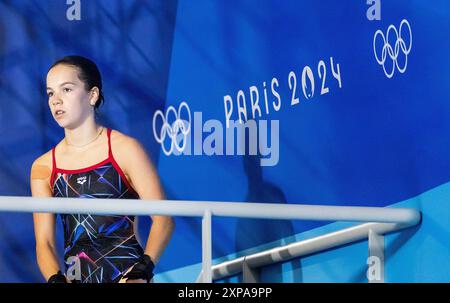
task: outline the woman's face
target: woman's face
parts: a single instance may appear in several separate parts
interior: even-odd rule
[[[90,115],[94,115],[94,109],[90,102],[95,101],[91,93],[87,91],[84,83],[79,79],[78,74],[79,72],[78,67],[60,64],[51,68],[47,75],[47,93],[49,100],[49,106],[52,114],[57,123],[62,127],[71,129],[77,127],[85,121]]]

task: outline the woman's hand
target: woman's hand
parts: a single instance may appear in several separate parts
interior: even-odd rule
[[[135,264],[131,270],[122,277],[126,279],[126,283],[150,283],[153,277],[153,270],[155,266],[153,262],[150,257],[150,256],[147,255],[143,255],[139,262]]]

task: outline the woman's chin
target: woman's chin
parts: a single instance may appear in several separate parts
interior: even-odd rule
[[[64,120],[66,119],[59,119],[55,121],[57,122],[56,123],[62,128],[70,128],[70,124],[69,121]]]
[[[66,127],[66,123],[64,123],[60,121],[56,121],[58,125],[62,128],[65,128]]]

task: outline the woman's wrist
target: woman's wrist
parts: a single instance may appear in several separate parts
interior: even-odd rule
[[[155,265],[152,259],[148,254],[144,254],[142,257],[142,262],[148,266],[150,269],[151,267],[151,271],[153,271],[153,270],[155,266]]]
[[[147,281],[148,284],[152,279],[153,277],[153,272],[155,265],[150,256],[145,254],[140,258],[139,262],[134,265],[130,272],[125,275],[124,278],[126,278],[130,280],[135,280],[142,279]]]

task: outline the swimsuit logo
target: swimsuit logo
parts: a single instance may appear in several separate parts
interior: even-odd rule
[[[381,30],[376,30],[373,40],[373,48],[375,57],[379,65],[382,65],[384,72],[388,78],[392,78],[394,74],[396,67],[400,73],[404,73],[406,71],[408,60],[408,56],[411,50],[412,46],[412,33],[411,28],[409,22],[405,19],[403,19],[400,24],[398,31],[395,26],[391,24],[387,30],[386,37]],[[408,33],[409,42],[408,47],[406,47],[405,36],[402,37],[402,29],[404,25],[408,29],[407,33]],[[400,49],[405,57],[404,67],[400,67],[397,59],[400,53]],[[377,40],[377,36],[381,36],[382,42],[381,54],[380,55],[376,48]],[[391,61],[392,59],[392,69],[389,73],[386,69],[385,63],[386,63],[388,54]],[[389,39],[392,31],[396,40],[394,45],[390,44],[390,40]]]
[[[81,185],[83,185],[86,181],[86,176],[81,177],[77,178],[77,183]]]
[[[164,153],[168,156],[173,152],[175,147],[177,151],[181,153],[185,149],[188,135],[190,131],[191,119],[191,115],[190,110],[186,102],[182,102],[179,107],[177,112],[173,106],[169,106],[167,110],[165,116],[161,110],[156,111],[153,117],[153,133],[156,141],[161,144],[162,149]],[[162,122],[162,125],[158,135],[156,131],[156,122],[159,115]],[[181,112],[184,107],[188,117],[188,120],[181,119]],[[170,141],[170,148],[167,149],[164,143],[166,136]],[[169,123],[170,113],[173,113],[173,122]],[[178,139],[180,135],[182,136],[181,140]],[[180,146],[180,141],[182,143]]]

